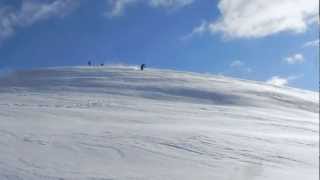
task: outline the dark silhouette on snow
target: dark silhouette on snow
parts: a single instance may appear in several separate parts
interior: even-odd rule
[[[88,61],[88,66],[91,66],[92,65],[91,61]]]
[[[140,69],[142,71],[143,71],[146,65],[145,64],[141,64]]]
[[[104,63],[101,63],[100,66],[104,66]]]

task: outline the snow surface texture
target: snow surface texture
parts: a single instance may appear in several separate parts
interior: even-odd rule
[[[0,78],[0,180],[40,180],[44,179],[55,180],[169,180],[317,180],[319,172],[319,114],[318,93],[285,87],[276,87],[257,82],[233,79],[220,76],[152,69],[140,71],[134,67],[110,66],[106,67],[73,67],[42,69],[15,72]]]

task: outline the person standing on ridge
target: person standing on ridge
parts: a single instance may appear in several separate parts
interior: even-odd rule
[[[145,64],[141,64],[140,69],[142,71],[143,71],[146,65]]]

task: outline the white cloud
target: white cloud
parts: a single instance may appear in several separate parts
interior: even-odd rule
[[[232,61],[229,66],[232,68],[240,70],[245,73],[250,73],[252,72],[252,68],[248,67],[245,63],[239,60],[234,60],[236,61]]]
[[[209,23],[206,21],[202,21],[201,24],[193,29],[192,32],[186,35],[181,38],[183,40],[189,39],[196,35],[201,35],[207,32],[208,32],[208,27]]]
[[[289,82],[303,77],[305,75],[301,74],[300,75],[296,75],[287,77],[286,78],[284,77],[274,76],[267,80],[266,83],[269,84],[277,86],[284,86],[288,85]]]
[[[318,47],[319,45],[319,39],[317,39],[315,40],[309,41],[303,44],[303,47]]]
[[[70,12],[77,5],[77,1],[73,0],[63,0],[45,1],[27,0],[23,0],[21,5],[19,9],[15,9],[9,6],[0,7],[0,42],[5,39],[13,35],[16,29],[22,27],[29,26],[39,21],[47,19],[53,17],[63,17]]]
[[[277,86],[284,86],[288,84],[288,79],[286,78],[282,78],[278,76],[274,76],[270,78],[270,79],[265,82],[268,84],[269,84]]]
[[[229,68],[228,68],[224,71],[220,73],[222,74],[234,76],[241,77],[246,77],[253,72],[252,68],[249,67],[245,62],[238,60],[234,60],[229,64]]]
[[[241,67],[245,65],[242,61],[238,60],[234,60],[236,61],[232,61],[230,65],[230,67],[234,68],[237,67]]]
[[[111,4],[112,8],[110,12],[106,13],[110,16],[108,17],[118,16],[123,14],[123,12],[127,6],[133,3],[138,2],[138,0],[108,0],[109,4]]]
[[[304,62],[305,60],[303,55],[301,54],[295,54],[291,56],[285,58],[284,61],[289,64],[300,64]]]
[[[183,7],[192,3],[193,3],[194,0],[151,0],[149,1],[151,6],[156,7],[175,8],[178,8]]]
[[[194,0],[107,0],[111,6],[111,10],[106,14],[110,17],[112,17],[122,15],[127,7],[128,6],[132,4],[140,3],[144,3],[150,6],[150,7],[157,8],[175,9],[180,8],[186,6],[194,2]]]
[[[256,38],[263,37],[282,32],[288,32],[301,33],[306,31],[308,25],[319,22],[318,16],[319,10],[318,11],[319,4],[319,0],[220,0],[218,4],[218,8],[221,13],[221,17],[216,21],[209,24],[207,28],[211,33],[222,32],[226,38]]]

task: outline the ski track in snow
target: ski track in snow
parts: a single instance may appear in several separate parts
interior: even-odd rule
[[[319,178],[319,112],[318,93],[286,87],[275,87],[259,82],[240,80],[225,77],[167,70],[148,69],[142,72],[133,67],[117,66],[107,67],[69,67],[19,71],[0,78],[0,179],[9,180],[67,180],[71,179],[90,180],[145,180],[149,179],[162,180],[198,180],[202,179],[233,180],[276,180],[280,179],[301,180],[315,180]]]

